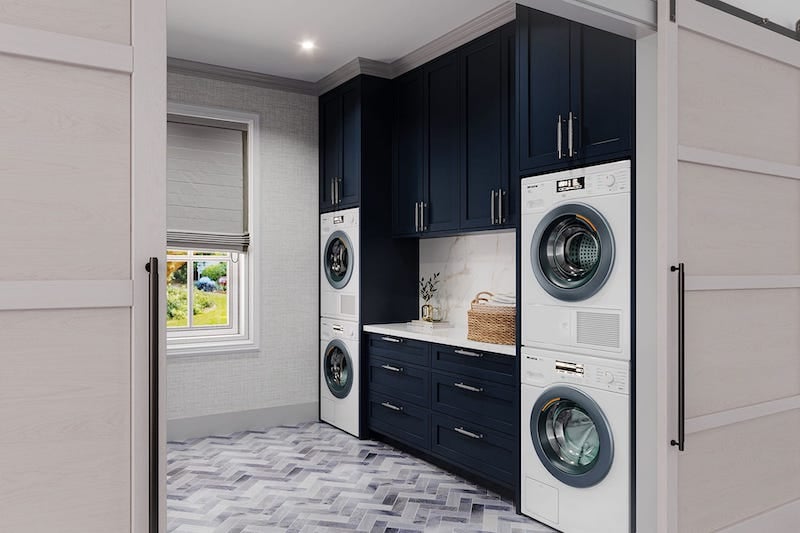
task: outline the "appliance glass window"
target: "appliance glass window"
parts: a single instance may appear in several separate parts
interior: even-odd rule
[[[346,286],[349,281],[352,274],[353,265],[352,264],[354,259],[352,246],[350,240],[344,232],[337,231],[330,236],[326,244],[324,254],[324,269],[328,280],[332,287],[340,289]]]
[[[535,230],[530,251],[533,272],[542,288],[557,299],[565,301],[578,301],[587,299],[592,296],[604,286],[612,270],[615,252],[613,235],[605,218],[595,209],[588,205],[576,203],[559,206],[544,216]]]
[[[569,400],[556,400],[547,410],[544,420],[547,443],[557,460],[554,464],[566,472],[573,473],[582,473],[591,469],[597,460],[599,454],[600,442],[596,426],[592,419],[580,406]]]
[[[343,398],[347,396],[352,388],[353,376],[353,370],[352,361],[346,347],[339,341],[332,341],[326,349],[324,360],[324,374],[326,383],[329,390],[336,398]]]

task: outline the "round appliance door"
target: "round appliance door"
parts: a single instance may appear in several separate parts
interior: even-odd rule
[[[530,430],[534,448],[542,463],[555,478],[569,486],[583,488],[592,486],[603,480],[610,470],[613,460],[613,438],[609,424],[603,412],[594,400],[582,391],[568,386],[555,386],[544,391],[533,405],[530,422]]]
[[[354,252],[351,242],[347,235],[341,231],[335,231],[328,239],[324,249],[323,266],[327,280],[334,289],[343,289],[348,283],[352,275],[353,263],[355,259]]]
[[[334,339],[326,347],[323,359],[323,370],[325,381],[330,392],[337,398],[345,398],[349,393],[352,387],[354,376],[354,369],[351,357],[344,343],[340,340]]]
[[[584,204],[574,203],[560,206],[546,214],[536,228],[532,240],[530,254],[532,270],[541,287],[553,297],[563,301],[580,301],[590,298],[602,288],[608,279],[614,264],[615,248],[613,234],[605,218],[594,208]]]

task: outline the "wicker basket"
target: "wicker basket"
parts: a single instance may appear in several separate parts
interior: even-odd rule
[[[468,330],[467,339],[476,341],[497,344],[512,345],[516,343],[516,307],[486,305],[488,298],[494,295],[485,291],[477,294],[472,301],[468,313]]]

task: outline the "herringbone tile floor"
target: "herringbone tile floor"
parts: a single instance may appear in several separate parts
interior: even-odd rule
[[[168,443],[168,531],[178,533],[244,533],[291,532],[295,533],[370,532],[504,533],[553,531],[545,526],[515,514],[512,505],[495,494],[382,443],[358,440],[326,424],[310,423],[297,426],[281,426],[258,432],[247,432]]]

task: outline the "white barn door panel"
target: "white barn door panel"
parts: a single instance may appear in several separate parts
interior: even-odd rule
[[[0,3],[0,185],[0,428],[0,514],[3,530],[65,533],[148,532],[151,510],[161,522],[159,505],[151,509],[148,471],[150,464],[148,402],[150,361],[148,275],[144,268],[149,256],[163,257],[165,238],[165,12],[163,0],[26,0]],[[162,344],[163,328],[152,332]]]
[[[800,430],[800,166],[800,43],[693,0],[676,0],[676,21],[670,21],[668,2],[662,3],[659,30],[660,113],[660,180],[664,211],[660,220],[663,279],[660,295],[665,321],[660,355],[670,383],[664,399],[670,413],[664,429],[670,439],[678,439],[679,374],[676,361],[679,348],[677,278],[669,266],[685,263],[685,418],[685,451],[664,442],[667,531],[699,533],[730,529],[755,531],[782,520],[787,532],[797,528],[800,496],[800,456],[796,452]]]

